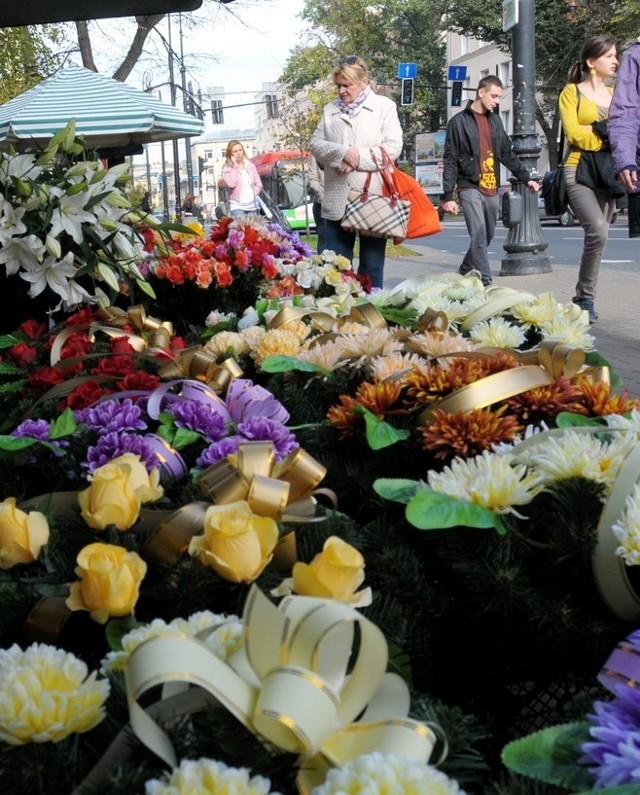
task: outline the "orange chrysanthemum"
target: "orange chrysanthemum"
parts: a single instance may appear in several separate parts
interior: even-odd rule
[[[527,424],[535,424],[554,419],[559,413],[564,411],[573,413],[586,414],[587,412],[582,404],[580,387],[571,383],[567,376],[561,376],[558,380],[548,385],[533,389],[511,398],[507,402],[509,409],[523,422]]]
[[[349,396],[341,395],[339,399],[341,403],[330,407],[327,413],[327,422],[339,430],[341,439],[356,435],[364,426],[364,420],[361,414],[356,413],[353,408],[359,405],[358,401]]]
[[[435,400],[478,380],[486,375],[484,360],[459,357],[448,360],[446,365],[439,365],[430,363],[423,367],[416,367],[413,372],[407,375],[405,381],[407,389],[407,395],[413,405],[418,406],[431,403]]]
[[[390,413],[394,404],[398,401],[402,391],[401,385],[395,381],[388,381],[379,383],[363,382],[358,388],[356,392],[356,399],[358,403],[373,413],[381,420],[386,413]]]
[[[612,414],[624,414],[635,408],[640,408],[640,398],[632,399],[626,390],[619,395],[612,394],[610,385],[603,381],[593,383],[581,378],[577,387],[581,395],[581,401],[584,407],[583,413],[593,416],[604,416]]]
[[[449,413],[440,409],[434,410],[433,418],[428,426],[418,428],[423,438],[423,448],[433,453],[437,459],[448,460],[457,456],[468,457],[477,455],[501,442],[513,442],[523,431],[523,427],[513,415],[505,415],[508,406],[503,406],[495,411],[489,408],[477,409],[466,412]]]

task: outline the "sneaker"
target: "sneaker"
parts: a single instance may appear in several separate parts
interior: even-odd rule
[[[594,324],[598,317],[598,313],[595,309],[593,300],[574,297],[572,302],[588,312],[589,320],[589,324]]]

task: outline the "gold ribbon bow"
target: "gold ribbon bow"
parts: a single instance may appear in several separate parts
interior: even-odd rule
[[[252,586],[244,609],[245,645],[227,661],[220,660],[200,639],[169,631],[146,641],[133,651],[125,673],[131,726],[141,742],[173,768],[178,762],[170,739],[138,701],[150,689],[160,683],[173,694],[194,682],[206,691],[276,752],[296,753],[301,767],[297,782],[300,793],[306,793],[323,781],[327,770],[369,752],[397,753],[424,764],[430,759],[436,737],[429,727],[407,717],[410,704],[408,687],[398,675],[385,673],[389,651],[382,632],[353,608],[331,600],[291,596],[275,607],[256,586]],[[357,623],[359,643],[354,647]]]
[[[314,326],[324,332],[339,331],[342,326],[354,322],[374,329],[387,327],[386,320],[374,305],[367,302],[352,307],[347,315],[337,318],[327,313],[321,312],[300,307],[283,307],[270,321],[269,328],[280,328],[294,320],[309,316]]]
[[[449,321],[445,312],[427,308],[417,320],[417,327],[419,332],[437,334],[443,336],[448,331],[449,325]]]
[[[301,448],[294,451],[281,462],[274,464],[274,451],[272,442],[244,442],[239,445],[237,454],[209,467],[201,473],[198,482],[205,495],[215,504],[225,504],[245,499],[254,513],[282,521],[305,523],[323,520],[314,518],[316,504],[313,494],[326,494],[336,505],[337,499],[332,491],[316,488],[326,474],[326,469]],[[153,530],[144,550],[156,559],[171,564],[186,550],[192,537],[202,531],[205,513],[211,502],[202,501],[189,503],[176,511],[162,517],[149,528],[148,521],[153,522],[153,511],[141,517],[145,529]],[[296,559],[295,534],[289,533],[278,542],[278,566],[289,568]]]
[[[190,348],[176,352],[172,360],[158,370],[160,377],[167,381],[181,379],[192,379],[208,384],[217,394],[225,391],[233,379],[242,377],[243,371],[235,359],[231,356],[218,365],[216,358],[200,346]]]
[[[100,309],[97,314],[102,322],[82,323],[67,327],[57,335],[51,348],[50,357],[51,366],[55,366],[60,360],[63,347],[67,340],[75,333],[88,329],[89,340],[94,341],[96,331],[101,331],[112,337],[126,337],[133,349],[139,353],[149,348],[168,350],[170,346],[170,341],[174,334],[174,328],[172,323],[168,321],[164,322],[146,315],[146,311],[142,305],[135,305],[125,311],[117,307],[109,306]],[[133,326],[138,333],[127,332],[121,328],[126,325]],[[145,332],[145,338],[139,335]]]

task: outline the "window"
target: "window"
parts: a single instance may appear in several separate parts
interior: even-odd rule
[[[482,79],[488,76],[489,74],[489,69],[482,69],[480,73],[480,79]]]
[[[500,64],[499,69],[499,76],[505,88],[511,84],[510,71],[511,73],[511,64],[509,60]]]
[[[211,149],[205,149],[204,152],[204,156],[205,160],[209,160],[213,159],[213,150]]]

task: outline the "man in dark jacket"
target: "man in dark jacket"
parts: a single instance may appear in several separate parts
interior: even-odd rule
[[[488,255],[488,248],[493,238],[498,215],[498,162],[502,163],[533,192],[540,191],[539,183],[531,179],[530,175],[513,150],[511,141],[496,110],[502,97],[502,83],[498,77],[490,75],[479,81],[475,100],[469,101],[466,108],[451,118],[447,127],[444,152],[443,199],[441,206],[444,212],[456,214],[462,209],[471,241],[459,270],[463,275],[472,270],[480,271],[484,286],[491,284],[492,278]],[[459,204],[453,198],[457,190]]]

